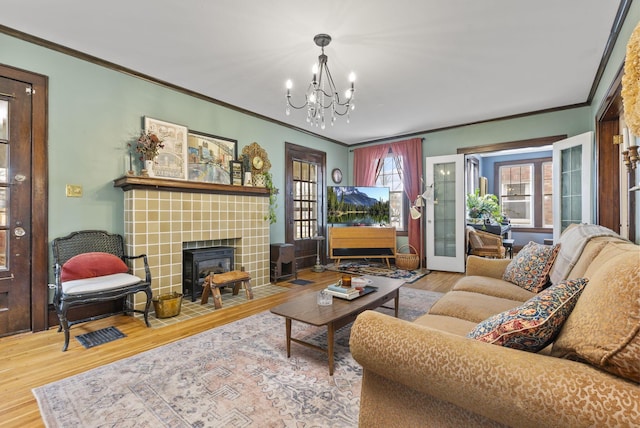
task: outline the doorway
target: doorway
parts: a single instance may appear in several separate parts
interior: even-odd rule
[[[316,262],[316,256],[319,251],[321,263],[325,264],[325,246],[326,240],[319,241],[313,238],[325,236],[326,226],[326,220],[324,216],[326,153],[306,147],[285,143],[285,242],[294,244],[296,265],[297,269],[314,266]]]
[[[46,131],[47,77],[6,66],[0,65],[0,337],[26,331],[39,331],[48,328],[47,304],[48,300],[48,265]]]
[[[595,156],[597,160],[596,171],[596,196],[597,200],[596,213],[597,224],[604,226],[635,242],[640,239],[639,230],[636,223],[637,215],[637,192],[630,192],[629,188],[635,185],[636,171],[628,169],[622,162],[622,149],[621,144],[614,144],[615,136],[621,137],[623,129],[626,125],[624,118],[624,107],[621,93],[622,87],[623,66],[622,64],[616,76],[607,93],[603,98],[603,102],[596,115]]]

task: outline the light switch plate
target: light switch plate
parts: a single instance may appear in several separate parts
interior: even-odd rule
[[[82,197],[83,190],[81,185],[77,185],[67,184],[66,187],[66,196],[69,197],[75,197],[79,198]]]

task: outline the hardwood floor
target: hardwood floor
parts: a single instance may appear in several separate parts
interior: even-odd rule
[[[86,350],[77,341],[71,340],[68,351],[61,352],[63,341],[62,333],[57,333],[57,327],[43,332],[21,334],[0,339],[0,427],[43,427],[37,404],[31,390],[36,387],[68,377],[88,370],[192,335],[266,310],[289,299],[293,296],[312,290],[318,290],[337,280],[338,273],[332,272],[316,273],[309,270],[299,272],[298,278],[314,281],[312,285],[300,286],[283,281],[277,284],[289,288],[288,292],[254,300],[238,306],[214,311],[210,314],[153,330],[146,328],[143,322],[133,317],[121,315],[72,327],[72,336],[114,325],[126,334],[126,338]],[[442,292],[448,291],[462,274],[433,272],[407,287]]]

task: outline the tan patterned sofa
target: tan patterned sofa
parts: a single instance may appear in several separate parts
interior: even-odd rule
[[[468,257],[467,274],[422,317],[411,323],[368,310],[358,317],[352,329],[350,344],[352,355],[364,367],[360,411],[360,427],[458,427],[501,426],[524,427],[638,427],[640,423],[640,248],[594,225],[572,226],[562,236],[560,250],[550,273],[555,282],[568,278],[589,278],[588,282],[554,342],[538,353],[533,353],[482,342],[465,337],[476,325],[490,316],[518,306],[536,295],[500,278],[510,259],[484,259],[474,256]]]

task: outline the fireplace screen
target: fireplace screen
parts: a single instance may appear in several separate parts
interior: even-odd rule
[[[234,247],[219,246],[215,247],[183,250],[183,295],[191,297],[192,303],[198,297],[202,295],[204,278],[211,273],[217,274],[233,270],[234,252]]]

